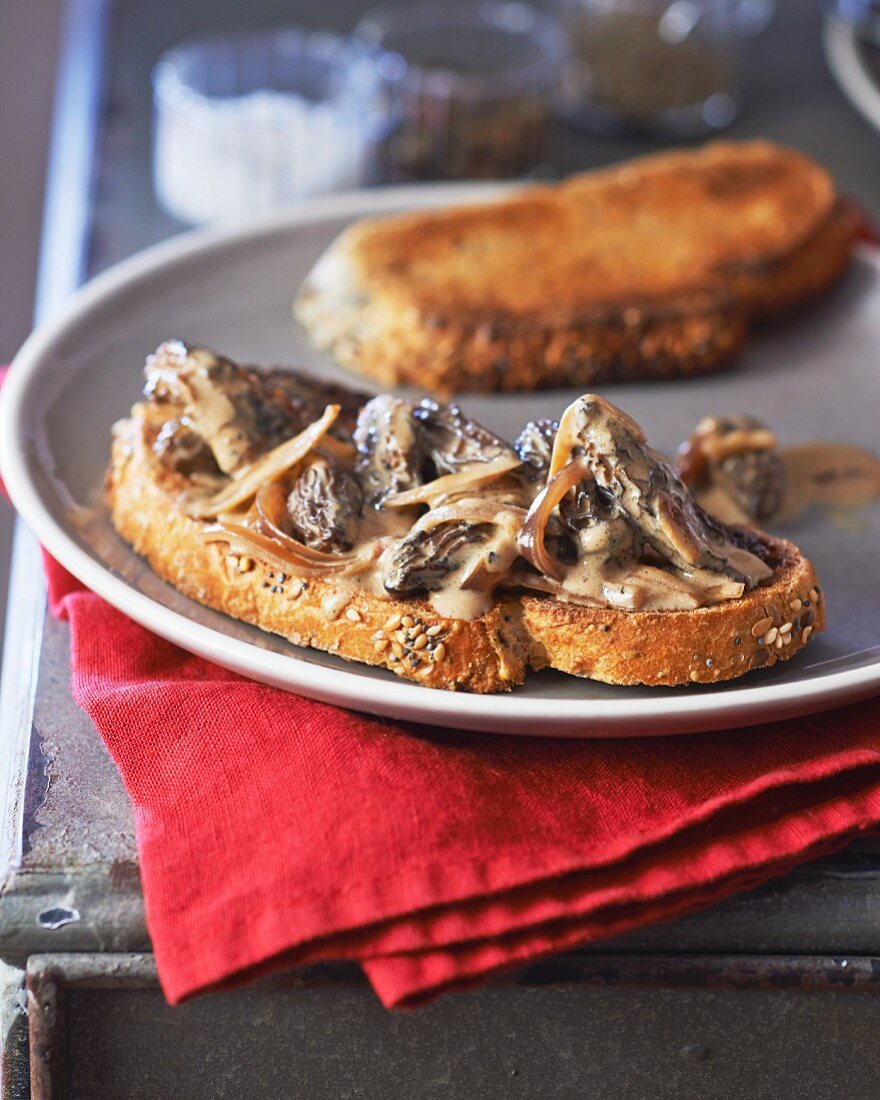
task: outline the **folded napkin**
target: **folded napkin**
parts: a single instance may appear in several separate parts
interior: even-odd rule
[[[51,608],[71,623],[73,697],[89,713],[116,762],[134,806],[147,918],[163,989],[172,1002],[283,966],[339,958],[359,960],[385,1006],[412,1006],[543,955],[692,911],[781,872],[880,824],[880,702],[865,703],[829,714],[731,732],[671,738],[585,741],[481,735],[381,721],[255,684],[164,642],[121,615],[47,558]]]

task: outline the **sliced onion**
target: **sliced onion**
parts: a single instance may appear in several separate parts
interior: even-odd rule
[[[323,559],[316,561],[312,554],[318,554],[289,539],[282,544],[258,530],[234,524],[213,524],[202,530],[201,537],[205,543],[224,542],[229,544],[231,552],[254,557],[280,570],[307,575],[323,575],[329,572],[350,575],[368,566],[378,553],[378,546],[371,544],[364,553],[352,556],[346,560],[336,559],[329,563]]]
[[[423,503],[432,504],[440,498],[451,494],[465,491],[499,478],[522,464],[520,459],[513,455],[499,457],[487,463],[475,463],[460,471],[437,478],[423,485],[387,497],[384,502],[384,507],[393,508],[403,508]]]
[[[710,602],[702,589],[681,577],[652,565],[642,563],[635,566],[618,582],[610,582],[602,590],[611,605],[626,607],[631,610],[690,610]]]
[[[229,483],[218,493],[206,499],[190,500],[186,506],[187,513],[196,517],[211,517],[236,507],[255,495],[262,485],[274,480],[304,458],[326,434],[338,416],[340,405],[328,405],[321,417],[293,438],[282,443],[256,461],[236,472]]]
[[[326,452],[329,456],[345,463],[349,463],[353,462],[357,455],[357,451],[354,445],[338,439],[328,434],[321,440],[319,450]]]
[[[700,485],[707,462],[706,453],[699,434],[680,444],[675,456],[675,470],[685,485],[692,489]]]
[[[460,578],[461,589],[489,591],[500,582],[519,556],[518,535],[525,510],[510,508],[497,512],[493,521],[494,533],[482,549],[482,553],[477,556],[470,568]]]
[[[461,521],[496,523],[500,513],[508,512],[525,520],[526,510],[510,504],[502,504],[478,497],[468,497],[434,509],[422,516],[417,525],[420,530],[429,530],[438,524],[450,521]]]
[[[227,543],[232,553],[256,558],[268,565],[282,571],[299,571],[300,567],[298,561],[266,537],[245,527],[231,524],[214,524],[204,528],[201,534],[202,541],[209,544],[220,542]]]
[[[220,513],[214,518],[217,523],[229,525],[247,525],[250,513],[252,515],[252,508],[249,506],[242,510],[235,510]]]
[[[289,520],[287,510],[285,489],[281,482],[273,481],[262,486],[257,492],[255,498],[255,505],[258,518],[258,525],[267,536],[283,540],[288,537],[288,532],[284,530]]]
[[[587,464],[576,458],[555,475],[536,498],[529,510],[519,536],[519,547],[521,555],[542,573],[558,581],[562,580],[563,574],[562,566],[548,551],[545,544],[546,527],[554,509],[570,490],[586,478],[591,477]]]
[[[723,579],[716,584],[711,584],[706,587],[704,591],[710,598],[711,602],[722,602],[741,598],[745,590],[745,583]]]
[[[575,422],[578,412],[579,400],[570,404],[564,411],[554,441],[548,474],[548,482],[558,475],[570,461],[573,450],[582,444],[575,429]]]

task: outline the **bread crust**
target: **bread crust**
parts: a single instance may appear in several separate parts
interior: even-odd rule
[[[198,602],[288,639],[294,644],[324,650],[346,659],[389,669],[401,677],[429,687],[485,693],[507,690],[523,682],[528,668],[550,668],[610,683],[664,685],[717,682],[790,658],[825,626],[824,600],[811,565],[792,544],[761,534],[757,538],[775,569],[773,579],[739,599],[692,611],[628,612],[563,603],[551,597],[513,594],[499,597],[489,613],[470,621],[444,618],[426,600],[381,597],[364,590],[341,590],[336,580],[281,576],[262,563],[232,556],[224,543],[207,543],[200,537],[204,524],[186,515],[177,502],[188,481],[160,464],[153,453],[141,422],[133,418],[117,426],[107,478],[107,496],[113,526],[161,578]],[[754,633],[763,620],[769,620],[763,632]]]
[[[304,283],[293,308],[314,343],[344,365],[385,385],[415,384],[442,395],[460,391],[510,391],[695,375],[718,369],[733,358],[746,340],[750,319],[777,316],[823,292],[845,268],[855,238],[856,224],[823,169],[799,154],[762,141],[735,145],[717,142],[697,152],[666,153],[574,177],[560,185],[536,187],[498,203],[418,213],[357,223],[339,237]]]

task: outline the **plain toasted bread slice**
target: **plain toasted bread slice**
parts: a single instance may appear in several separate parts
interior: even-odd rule
[[[573,177],[560,185],[532,187],[500,202],[430,211],[360,222],[343,233],[315,266],[296,298],[295,312],[314,344],[347,366],[385,385],[415,384],[440,393],[468,390],[522,390],[620,380],[662,378],[707,372],[729,360],[744,342],[750,319],[790,309],[825,289],[846,266],[856,227],[823,168],[797,152],[757,140],[741,144],[715,142],[698,151],[665,153]]]
[[[379,597],[361,589],[349,590],[332,578],[304,579],[279,573],[260,562],[230,554],[226,544],[203,542],[204,521],[189,517],[179,505],[188,480],[160,463],[153,452],[150,428],[135,417],[117,427],[108,474],[108,500],[114,527],[163,579],[194,600],[302,645],[334,653],[345,659],[381,667],[428,687],[485,693],[506,690],[522,682],[529,668],[550,668],[614,684],[672,685],[723,681],[794,656],[825,623],[824,599],[809,561],[790,543],[744,530],[739,536],[775,568],[772,578],[740,598],[689,611],[631,612],[564,603],[551,596],[499,595],[491,610],[476,620],[442,617],[426,600]]]

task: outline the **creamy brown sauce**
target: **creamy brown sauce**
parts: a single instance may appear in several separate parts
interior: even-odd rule
[[[787,491],[783,507],[777,522],[791,522],[800,517],[810,506],[819,506],[828,511],[839,512],[861,507],[880,497],[880,459],[866,450],[848,444],[818,442],[783,448],[781,452],[787,479]]]
[[[780,508],[763,522],[785,525],[794,523],[812,508],[819,507],[835,524],[854,530],[860,529],[847,514],[880,498],[880,459],[865,449],[842,443],[816,442],[779,449],[785,472],[785,489]],[[695,496],[705,510],[725,524],[752,525],[756,521],[737,504],[721,485],[711,481],[696,490]]]
[[[471,590],[464,590],[451,583],[442,589],[429,594],[429,601],[434,610],[441,616],[454,619],[469,620],[481,617],[489,611],[493,603],[493,598],[490,593]]]

